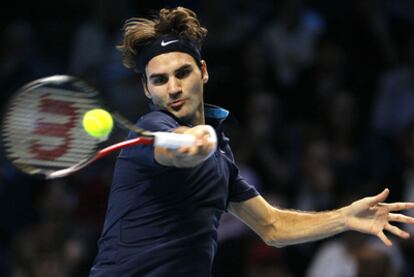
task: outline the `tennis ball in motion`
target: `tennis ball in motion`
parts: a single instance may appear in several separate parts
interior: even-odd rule
[[[113,121],[112,116],[108,112],[103,109],[92,109],[84,114],[82,123],[85,130],[90,136],[97,138],[106,138],[110,133],[113,127]]]

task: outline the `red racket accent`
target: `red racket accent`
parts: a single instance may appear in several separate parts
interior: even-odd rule
[[[45,176],[46,179],[51,179],[63,177],[71,174],[85,167],[99,159],[103,158],[112,152],[121,149],[125,147],[129,147],[137,145],[151,145],[155,142],[153,137],[139,137],[136,138],[120,142],[116,144],[107,147],[101,150],[95,154],[92,158],[81,161],[79,163],[67,168],[51,172],[46,173]]]
[[[120,142],[113,145],[107,147],[99,151],[95,156],[96,160],[103,157],[109,154],[114,151],[122,149],[122,148],[129,147],[137,145],[151,145],[155,142],[153,137],[140,137],[136,138]]]

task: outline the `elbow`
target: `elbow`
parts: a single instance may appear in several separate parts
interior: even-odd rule
[[[273,225],[268,231],[263,234],[261,234],[261,237],[264,242],[266,245],[278,248],[282,248],[288,245],[289,245],[288,241],[282,239],[279,235],[276,229],[275,229]]]
[[[280,240],[268,239],[263,238],[263,242],[264,241],[266,245],[273,247],[280,248],[282,248],[288,245],[288,244],[283,242],[283,241]]]

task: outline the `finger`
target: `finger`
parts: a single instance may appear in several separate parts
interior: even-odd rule
[[[199,128],[195,127],[196,128],[193,128],[192,134],[200,138],[207,136],[211,136],[210,129],[205,126],[199,126]]]
[[[205,140],[202,138],[197,138],[195,142],[195,146],[197,147],[201,147],[205,144]]]
[[[392,246],[392,243],[386,236],[383,232],[384,231],[382,231],[378,233],[377,236],[385,245],[389,247]]]
[[[200,153],[205,154],[209,153],[209,152],[212,148],[213,147],[209,144],[211,143],[206,143],[202,145],[199,149]]]
[[[410,234],[393,225],[389,224],[388,224],[383,228],[386,230],[397,236],[402,238],[407,239],[410,237]]]
[[[385,201],[389,194],[389,189],[387,188],[380,193],[375,196],[371,197],[370,206],[373,206],[381,202]]]
[[[217,140],[216,140],[212,137],[211,136],[207,136],[206,139],[206,143],[208,144],[209,148],[216,148],[214,147],[217,142]]]
[[[198,154],[201,148],[202,144],[200,145],[197,144],[197,145],[190,147],[187,153],[187,155],[192,156]]]
[[[414,203],[410,202],[396,202],[394,203],[379,203],[379,205],[387,207],[388,210],[391,211],[399,211],[409,209],[414,209]]]
[[[194,145],[196,145],[198,147],[204,147],[208,148],[212,142],[210,138],[211,138],[210,133],[209,134],[206,130],[204,133],[200,133],[200,135],[195,137],[197,138],[196,139]]]
[[[179,148],[175,150],[178,154],[184,154],[188,153],[191,147],[192,146],[183,146],[179,147]],[[172,151],[174,151],[173,149]]]
[[[405,223],[410,224],[414,224],[414,218],[412,217],[407,216],[402,214],[389,213],[388,218],[389,221]]]

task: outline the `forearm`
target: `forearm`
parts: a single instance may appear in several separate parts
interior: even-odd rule
[[[346,223],[346,208],[324,212],[306,212],[289,210],[285,210],[273,207],[268,203],[260,195],[244,202],[238,203],[231,203],[229,207],[229,211],[240,219],[249,226],[269,245],[279,247],[322,239],[339,233],[348,230]]]
[[[348,230],[345,224],[346,220],[342,209],[324,212],[316,212],[316,213],[275,209],[273,211],[273,223],[269,226],[268,231],[265,236],[265,240],[267,244],[278,247],[295,244],[313,241],[329,237],[344,231]]]
[[[229,206],[229,211],[248,225],[269,245],[275,246],[279,247],[322,239],[339,233],[344,231],[351,230],[374,235],[383,241],[385,245],[390,246],[393,244],[384,233],[385,230],[399,237],[406,239],[411,235],[390,223],[397,222],[410,224],[414,224],[414,218],[395,212],[407,209],[414,209],[414,203],[410,202],[383,203],[390,191],[386,188],[384,191],[374,196],[362,198],[345,207],[332,211],[312,213],[306,212],[279,209],[273,207],[266,201],[260,195],[245,201],[235,203],[231,202]]]

